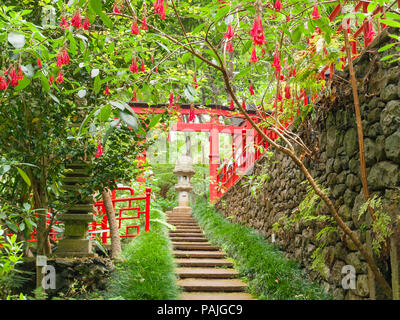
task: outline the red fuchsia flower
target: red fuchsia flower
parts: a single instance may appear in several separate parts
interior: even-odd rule
[[[98,143],[97,151],[95,157],[98,158],[102,156],[103,155],[103,151],[100,143]]]
[[[139,29],[135,18],[132,23],[131,30],[131,34],[136,35],[140,34],[139,33]]]
[[[59,83],[63,83],[64,81],[63,74],[64,76],[63,71],[64,70],[60,70],[60,71],[57,77],[56,82]]]
[[[21,67],[19,67],[19,68],[16,75],[18,81],[23,79],[24,75],[23,77],[23,73]]]
[[[285,97],[286,99],[290,99],[291,98],[290,87],[291,86],[287,85],[285,87]]]
[[[292,77],[296,77],[296,68],[293,68],[292,73]]]
[[[226,39],[231,40],[234,36],[235,34],[232,27],[232,24],[230,23],[227,28],[227,30],[224,36]]]
[[[108,85],[107,85],[104,92],[105,95],[109,95],[110,94]]]
[[[252,84],[250,84],[249,89],[251,97],[253,94],[254,96],[254,89]]]
[[[282,95],[280,90],[279,89],[278,96],[278,100],[279,102],[282,101]]]
[[[193,80],[193,85],[196,90],[198,87],[197,79],[195,75],[194,77]]]
[[[290,20],[290,16],[288,16],[290,15],[286,16],[286,22],[289,22]]]
[[[173,103],[174,97],[172,92],[171,91],[169,98],[169,107],[173,107]]]
[[[242,107],[245,111],[246,110],[246,106],[245,101],[244,99],[242,102]]]
[[[321,34],[322,31],[321,30],[319,27],[316,27],[315,30],[318,34]],[[312,37],[314,37],[313,35]]]
[[[0,90],[6,90],[8,85],[7,86],[7,81],[1,74],[0,77]]]
[[[324,47],[323,50],[323,55],[326,55],[324,56],[328,55],[328,53],[326,47]]]
[[[68,54],[67,49],[64,49],[62,52],[62,62],[64,65],[68,65],[70,61],[69,55]]]
[[[89,30],[90,24],[88,15],[86,15],[83,25],[83,29],[85,30]]]
[[[137,95],[135,90],[133,90],[133,96],[131,100],[133,102],[137,102]]]
[[[138,59],[132,58],[132,63],[130,67],[130,71],[133,73],[138,73],[139,71],[136,60]]]
[[[276,0],[275,5],[274,3],[274,7],[275,11],[280,12],[282,9],[282,4],[280,0]]]
[[[278,53],[276,50],[274,57],[274,61],[272,65],[272,66],[276,68],[276,72],[277,74],[281,72],[282,67],[281,66],[280,58]]]
[[[144,61],[143,59],[140,70],[141,72],[145,72],[146,70]]]
[[[54,80],[54,78],[52,74],[49,79],[49,85],[53,85],[52,84]]]
[[[253,46],[252,54],[251,55],[250,62],[255,63],[259,60],[258,59],[256,53],[255,46]]]
[[[320,19],[320,17],[318,9],[318,5],[316,4],[315,3],[312,14],[312,19]]]
[[[155,13],[159,15],[161,19],[165,19],[166,17],[166,10],[164,4],[164,0],[155,0],[154,5]]]
[[[146,17],[143,17],[143,19],[140,27],[142,30],[146,30],[148,29],[147,25],[147,21]]]
[[[9,74],[10,78],[11,78],[10,85],[13,86],[17,86],[19,81],[18,80],[17,74],[15,68],[13,68]]]
[[[118,3],[116,3],[118,2],[114,3],[113,8],[113,13],[117,14],[121,14],[122,13],[118,7]],[[122,9],[122,6],[121,7]]]
[[[62,17],[60,24],[59,24],[62,28],[62,30],[64,30],[68,28],[69,26],[69,24],[65,17]]]
[[[265,42],[265,37],[263,31],[262,21],[261,16],[256,16],[253,23],[253,26],[250,32],[252,39],[254,45],[258,45],[260,46],[264,44]]]
[[[63,58],[62,54],[59,53],[57,57],[56,67],[57,65],[57,67],[61,67],[63,64]]]
[[[226,1],[220,0],[217,1],[222,5],[218,8],[220,9],[226,6],[226,4],[227,6]]]
[[[365,38],[368,46],[371,43],[375,34],[374,30],[373,29],[373,24],[371,19],[367,24],[367,32],[365,36]]]
[[[232,40],[231,40],[227,42],[227,46],[226,47],[227,51],[232,53],[233,51],[234,53],[233,42]]]
[[[37,65],[40,69],[42,65],[41,63],[41,59],[39,57],[37,61]]]
[[[155,73],[158,73],[158,67],[156,65],[155,69]]]
[[[78,29],[82,27],[81,21],[81,17],[79,12],[76,12],[71,19],[71,25]]]
[[[230,109],[233,110],[234,108],[234,104],[233,99],[231,99],[230,104]]]

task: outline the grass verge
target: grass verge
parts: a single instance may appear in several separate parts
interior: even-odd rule
[[[308,280],[298,264],[293,261],[287,260],[277,247],[271,244],[253,230],[247,227],[228,221],[203,199],[197,199],[193,212],[208,239],[214,244],[219,246],[231,257],[235,260],[236,267],[240,273],[248,282],[250,293],[260,299],[297,300],[333,299],[325,293],[319,285]]]
[[[168,234],[165,214],[157,208],[152,208],[151,213],[150,232],[142,233],[124,246],[121,255],[121,261],[116,264],[116,269],[112,275],[107,290],[101,295],[106,299],[141,300],[173,300],[178,299],[180,290],[176,283],[175,266],[171,243]]]

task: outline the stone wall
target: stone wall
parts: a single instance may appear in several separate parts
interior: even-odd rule
[[[311,268],[311,255],[320,242],[316,240],[316,235],[323,228],[321,224],[297,222],[290,230],[278,233],[272,229],[274,223],[284,216],[293,216],[307,192],[307,185],[300,183],[306,179],[290,158],[276,152],[271,159],[261,158],[249,174],[254,175],[269,174],[270,180],[262,186],[256,197],[252,196],[250,186],[243,184],[245,177],[238,181],[216,204],[216,208],[226,216],[233,216],[233,221],[252,227],[271,241],[273,233],[277,244],[285,253],[288,258],[298,261],[306,270],[311,279],[318,281],[337,299],[368,299],[369,295],[367,264],[352,242],[342,232],[330,234],[324,251],[326,277]],[[318,151],[313,159],[304,159],[305,164],[319,184],[329,189],[330,196],[344,221],[365,242],[370,226],[370,215],[364,215],[359,221],[358,212],[364,198],[362,192],[359,153],[355,116],[351,86],[345,79],[349,79],[348,71],[338,72],[331,87],[333,94],[319,100],[317,114],[311,118],[307,129],[301,129],[299,133],[307,144]],[[375,52],[377,48],[390,40],[385,31],[359,58],[355,59],[363,123],[368,181],[371,195],[377,194],[385,199],[385,207],[389,204],[400,183],[400,68],[397,62],[391,64],[379,61],[383,54]],[[353,265],[357,273],[357,290],[343,290],[341,283],[343,276],[341,272],[344,265]],[[381,257],[378,262],[390,281],[388,260]],[[330,214],[324,205],[318,209],[320,214]],[[383,298],[379,288],[377,288],[377,298]]]

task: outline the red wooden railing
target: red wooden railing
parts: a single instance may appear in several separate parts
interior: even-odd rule
[[[218,189],[217,194],[219,199],[229,188],[233,186],[243,173],[244,173],[261,157],[262,151],[256,146],[262,146],[264,151],[268,149],[268,142],[264,140],[260,134],[254,134],[254,129],[244,127],[241,136],[237,135],[233,138],[232,154],[232,158],[224,162],[220,168],[217,178]],[[372,12],[370,18],[366,18],[354,33],[348,28],[351,37],[352,55],[353,59],[357,57],[358,47],[366,48],[379,34],[387,26],[381,23],[379,25],[380,29],[375,34],[370,21],[376,21],[378,15],[384,14],[384,7],[378,5]],[[353,12],[357,12],[361,10],[364,14],[368,12],[369,1],[359,1],[354,5]],[[339,3],[332,12],[329,17],[331,22],[335,20],[341,12],[342,4]],[[334,71],[334,64],[330,64],[322,69],[317,78],[324,78],[327,70],[330,69],[331,79]],[[316,98],[308,96],[304,89],[297,99],[304,99],[305,105]],[[248,152],[249,141],[247,141],[248,131],[251,131],[250,137],[255,138],[249,143],[254,143],[255,152]],[[277,134],[268,130],[263,131],[273,140],[277,139]],[[400,0],[396,0],[389,6],[392,7],[396,4],[400,9]],[[341,22],[337,30],[337,34],[343,30],[343,26]],[[315,53],[315,47],[310,49],[310,54]],[[341,58],[343,64],[342,69],[344,69],[345,58]],[[363,33],[363,37],[359,36]],[[344,51],[344,47],[340,50]]]
[[[117,203],[127,203],[127,206],[119,207],[116,212],[118,224],[118,228],[122,229],[122,221],[128,220],[141,219],[144,215],[144,226],[145,232],[149,232],[150,220],[150,204],[151,188],[146,188],[145,195],[133,197],[135,193],[134,189],[130,187],[118,187],[116,190],[112,191],[112,203],[115,210]],[[101,200],[93,204],[97,211],[93,214],[98,217],[102,216],[101,222],[96,221],[89,224],[89,238],[93,240],[99,238],[104,245],[110,237],[107,216],[105,213],[104,202]],[[53,222],[53,226],[49,234],[50,238],[55,241],[63,240],[63,230],[57,226],[63,222],[61,222],[55,219]],[[124,225],[125,231],[119,235],[122,238],[136,237],[140,231],[140,225]],[[120,191],[122,190],[128,190],[131,196],[127,198],[116,198],[116,191]],[[30,234],[27,242],[37,242],[37,233],[35,227]],[[52,212],[49,209],[47,216],[47,226],[51,223]],[[135,211],[136,215],[134,216],[125,214],[131,211]],[[135,229],[137,233],[131,234],[130,229]],[[7,234],[10,238],[13,233]]]
[[[117,215],[118,227],[120,230],[122,227],[122,222],[128,220],[141,219],[144,215],[144,226],[145,232],[149,232],[150,220],[150,204],[151,188],[146,188],[146,195],[133,197],[135,193],[134,189],[130,187],[119,187],[112,192],[112,203]],[[110,235],[107,216],[105,212],[104,202],[102,200],[94,203],[97,213],[94,215],[103,215],[102,219],[100,223],[96,222],[91,223],[89,231],[91,235],[89,238],[96,239],[99,233],[103,244],[107,244],[107,240],[111,237]],[[135,225],[125,225],[124,233],[120,233],[120,237],[123,238],[136,237],[140,232],[140,224]],[[116,198],[116,190],[126,190],[130,191],[130,197],[124,198]],[[127,206],[120,207],[116,209],[116,204],[120,204],[125,202]],[[128,215],[125,213],[135,211],[136,215]],[[135,234],[130,233],[131,228],[136,230]]]

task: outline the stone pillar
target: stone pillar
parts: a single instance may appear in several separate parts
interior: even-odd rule
[[[188,156],[181,156],[178,160],[175,168],[173,172],[177,175],[178,181],[174,188],[178,191],[178,207],[173,208],[173,213],[176,214],[183,213],[181,214],[191,213],[191,210],[189,200],[189,193],[193,188],[191,184],[190,185],[190,180],[191,176],[195,173],[192,163],[192,158]]]
[[[70,193],[72,198],[78,200],[77,203],[73,203],[67,208],[67,212],[58,216],[58,220],[63,221],[65,225],[64,239],[59,241],[56,255],[62,257],[89,256],[93,256],[91,243],[89,239],[87,239],[88,231],[88,223],[94,221],[94,216],[93,199],[92,195],[83,195],[79,192],[79,188],[83,188],[90,178],[88,165],[84,163],[74,163],[66,165],[66,168],[72,170],[65,174],[63,189]]]
[[[210,130],[210,153],[209,157],[210,179],[210,202],[214,202],[218,200],[217,187],[218,189],[217,181],[217,177],[218,173],[220,156],[219,155],[219,134],[218,129],[214,128]]]

